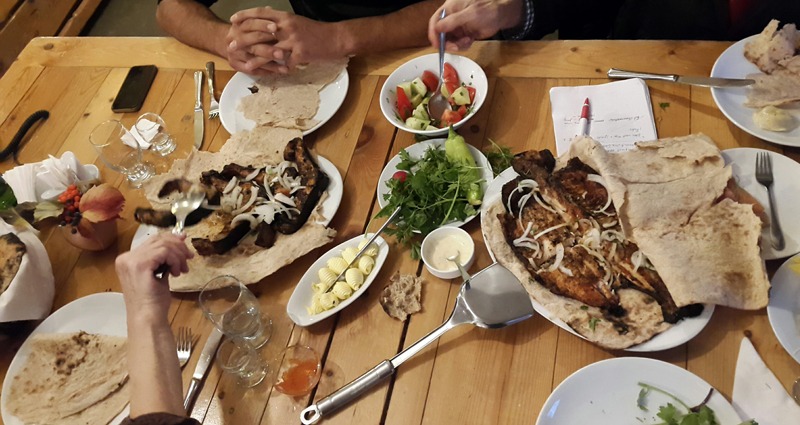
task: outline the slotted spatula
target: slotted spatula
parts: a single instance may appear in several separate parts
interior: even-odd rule
[[[314,424],[322,417],[345,405],[384,379],[392,375],[400,365],[451,329],[464,324],[471,324],[482,328],[495,329],[502,328],[532,317],[534,311],[528,295],[516,277],[502,265],[495,263],[474,275],[461,286],[453,312],[448,320],[430,333],[389,360],[384,361],[366,373],[325,398],[303,410],[301,414],[301,422],[306,425]]]

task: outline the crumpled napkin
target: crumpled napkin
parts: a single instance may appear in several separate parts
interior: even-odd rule
[[[740,347],[739,355],[736,367],[734,385],[732,397],[732,405],[743,420],[755,419],[759,425],[783,425],[800,423],[800,408],[793,399],[784,389],[781,383],[767,367],[748,338],[743,338]]]
[[[155,136],[159,133],[160,127],[158,123],[142,118],[132,127],[130,131],[123,135],[121,139],[125,144],[133,148],[137,148],[137,142],[140,147],[145,150],[150,148],[150,143]]]
[[[26,230],[20,231],[0,219],[0,236],[11,232],[16,234],[26,246],[26,251],[18,272],[6,291],[0,294],[0,322],[5,322],[25,320],[38,320],[47,317],[50,313],[55,292],[52,268],[48,255],[41,241],[31,232]]]
[[[55,200],[69,185],[85,181],[89,181],[99,178],[99,171],[94,165],[84,166],[72,152],[65,152],[60,159],[52,156],[41,162],[18,166],[4,173],[3,177],[13,191],[18,203],[50,201]]]

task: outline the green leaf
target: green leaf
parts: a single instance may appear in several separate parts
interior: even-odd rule
[[[496,176],[512,165],[511,164],[514,157],[509,148],[501,147],[491,139],[488,139],[493,147],[486,152],[486,156],[492,168],[494,176]]]
[[[63,211],[63,204],[51,202],[42,202],[37,204],[33,212],[34,224],[47,218],[58,217]]]
[[[661,419],[668,425],[680,425],[676,417],[678,414],[676,407],[673,404],[669,403],[665,406],[660,406],[657,416]]]
[[[589,328],[593,331],[595,331],[597,322],[601,321],[601,319],[595,317],[591,317],[589,321]]]

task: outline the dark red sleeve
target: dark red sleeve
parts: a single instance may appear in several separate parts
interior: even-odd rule
[[[136,419],[126,418],[121,425],[201,425],[198,421],[194,419],[165,413],[151,413],[134,418]]]

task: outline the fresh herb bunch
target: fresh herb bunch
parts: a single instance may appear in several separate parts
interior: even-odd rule
[[[486,154],[487,159],[492,168],[494,176],[496,176],[512,165],[512,161],[514,156],[510,149],[505,147],[500,146],[492,140],[488,139],[492,143],[493,148],[487,151]]]
[[[389,217],[398,207],[402,207],[397,218],[385,231],[388,235],[394,235],[399,243],[411,248],[411,257],[416,260],[420,259],[421,241],[414,237],[414,231],[419,231],[423,237],[432,231],[449,222],[466,220],[470,216],[476,215],[478,210],[467,202],[467,195],[470,185],[484,182],[478,174],[469,172],[474,168],[461,162],[448,160],[445,150],[438,147],[430,147],[421,159],[413,159],[403,148],[399,153],[401,160],[397,168],[407,173],[403,178],[394,178],[386,182],[390,190],[390,194],[384,195],[388,203],[374,218]]]
[[[712,388],[704,400],[697,406],[691,407],[674,395],[666,391],[651,385],[645,384],[641,382],[637,384],[642,388],[637,399],[637,405],[641,410],[646,411],[650,410],[646,406],[646,399],[651,391],[657,392],[665,395],[676,401],[682,408],[680,409],[671,403],[659,407],[658,411],[655,415],[663,421],[656,425],[719,425],[713,410],[706,405],[713,393],[714,389]],[[743,422],[739,425],[758,425],[756,421],[751,419],[751,420]]]

